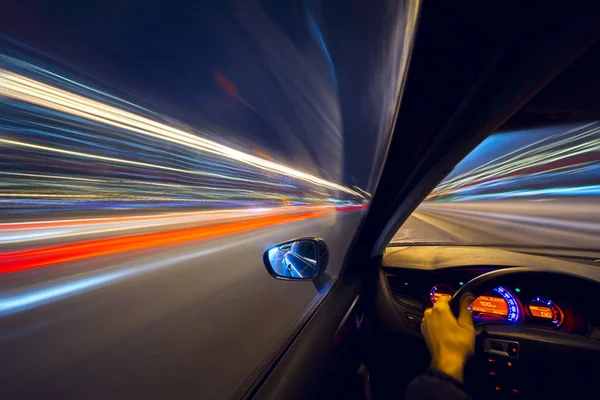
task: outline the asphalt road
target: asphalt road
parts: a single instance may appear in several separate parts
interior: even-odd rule
[[[600,210],[596,198],[572,198],[519,201],[495,201],[436,203],[425,203],[419,206],[394,237],[393,241],[420,242],[434,242],[458,244],[486,244],[572,248],[581,249],[597,249],[600,232]]]
[[[345,254],[362,215],[360,209],[341,212],[285,212],[283,217],[267,210],[258,218],[245,214],[218,216],[178,215],[158,223],[154,215],[145,220],[99,221],[47,226],[5,224],[0,226],[0,256],[5,257],[0,265],[0,316],[0,397],[47,398],[228,398],[252,371],[290,332],[308,305],[324,293],[333,276],[338,275]],[[329,277],[319,289],[313,282],[277,281],[268,275],[262,263],[262,253],[274,243],[301,236],[322,236],[330,248]],[[239,230],[214,236],[202,236],[202,229],[218,222],[220,226],[236,226]],[[115,235],[139,238],[134,246],[129,242],[114,242]],[[10,263],[29,266],[19,271],[1,270]],[[268,226],[242,225],[256,220],[265,222]],[[152,246],[152,240],[167,240],[160,246]],[[96,252],[102,243],[105,253]],[[173,244],[173,237],[183,239]]]

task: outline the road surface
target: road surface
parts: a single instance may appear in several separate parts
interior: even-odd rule
[[[574,198],[519,201],[497,201],[426,203],[419,206],[394,237],[393,241],[420,242],[434,242],[458,244],[488,244],[571,248],[597,250],[600,231],[600,210],[595,196],[588,198]]]
[[[3,398],[32,396],[69,398],[160,397],[229,398],[257,365],[264,361],[294,327],[308,305],[325,292],[330,279],[319,288],[311,282],[288,282],[271,279],[262,264],[262,253],[271,245],[294,237],[323,236],[331,251],[328,275],[336,276],[362,214],[361,210],[337,210],[315,207],[291,208],[153,214],[114,218],[0,224],[0,317],[0,358],[7,361],[0,364],[0,392]],[[437,203],[421,205],[396,235],[395,240],[459,243],[556,246],[596,249],[600,218],[593,201],[571,199],[567,200]]]
[[[262,254],[271,245],[292,238],[304,236],[322,236],[330,248],[329,276],[337,275],[362,214],[361,210],[292,209],[237,211],[225,215],[194,213],[98,220],[62,221],[22,224],[0,224],[0,286],[0,312],[2,323],[0,337],[0,397],[75,398],[228,398],[291,330],[308,305],[327,290],[310,282],[278,281],[269,276],[262,263]],[[117,241],[125,236],[136,240]]]

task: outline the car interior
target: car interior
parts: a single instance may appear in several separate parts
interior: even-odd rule
[[[439,297],[447,297],[456,316],[461,295],[470,291],[478,298],[471,306],[477,333],[475,354],[468,363],[465,375],[465,390],[474,398],[535,398],[591,395],[597,390],[594,380],[600,371],[600,315],[592,301],[600,289],[599,249],[575,251],[556,248],[456,246],[422,243],[410,245],[390,244],[390,239],[427,194],[482,140],[496,131],[599,119],[598,98],[600,50],[597,7],[580,5],[542,6],[518,3],[470,4],[468,9],[449,2],[424,2],[420,11],[417,35],[386,161],[367,215],[346,257],[345,271],[324,300],[313,308],[305,323],[243,384],[235,397],[265,399],[326,398],[365,399],[403,398],[409,382],[428,368],[429,354],[419,330],[423,314]],[[316,258],[315,279],[326,269],[327,248],[321,243]]]
[[[594,189],[584,200],[591,210],[600,190],[600,2],[453,2],[410,0],[301,0],[289,2],[235,0],[210,4],[155,2],[111,6],[101,2],[70,2],[32,7],[21,0],[7,6],[0,35],[0,134],[4,225],[10,225],[0,257],[0,359],[0,398],[181,398],[386,400],[404,398],[412,380],[426,372],[432,362],[421,328],[424,316],[442,298],[457,317],[464,294],[471,295],[476,347],[465,368],[463,390],[474,399],[594,398],[600,369],[600,313],[594,302],[600,290],[600,247],[592,243],[600,229],[600,216],[577,215],[587,241],[579,247],[575,233],[566,244],[447,243],[424,237],[417,241],[394,239],[436,189],[491,135],[588,123],[584,163],[593,164],[594,173],[568,187]],[[505,229],[504,236],[518,235],[508,222],[480,223],[474,234]],[[550,172],[565,166],[546,162]],[[564,196],[563,205],[577,196]]]

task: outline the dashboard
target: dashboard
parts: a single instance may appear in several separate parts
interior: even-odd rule
[[[542,257],[490,248],[476,248],[432,246],[390,247],[384,256],[380,276],[380,310],[388,314],[385,319],[397,330],[418,332],[424,311],[441,298],[450,299],[459,288],[477,276],[499,269],[523,266],[555,267],[559,271],[572,270],[580,272],[582,276],[576,273],[571,277],[551,275],[546,279],[528,280],[524,278],[511,278],[479,293],[471,305],[470,310],[477,326],[499,323],[521,325],[528,328],[556,331],[600,340],[600,314],[596,305],[594,293],[599,293],[600,285],[589,278],[596,278],[600,268],[548,257]]]
[[[481,294],[472,302],[470,309],[475,323],[479,325],[487,323],[510,323],[525,324],[542,329],[549,329],[584,335],[588,334],[591,326],[590,319],[580,311],[580,307],[576,306],[566,292],[559,282],[546,282],[542,285],[536,282],[523,282],[517,281],[510,285],[499,285]],[[498,267],[478,268],[468,268],[431,274],[432,286],[424,294],[429,298],[425,301],[424,308],[432,307],[439,298],[450,299],[459,288],[467,282],[483,273],[498,269]],[[401,295],[398,300],[402,300]]]
[[[597,263],[600,253],[595,252],[588,258],[581,252],[549,254],[550,249],[506,249],[477,246],[391,246],[386,249],[381,264],[376,294],[377,320],[394,341],[411,335],[418,341],[402,340],[410,346],[410,350],[403,349],[402,353],[418,354],[421,322],[425,311],[442,298],[449,298],[468,284],[475,297],[470,308],[476,327],[475,354],[465,368],[465,379],[474,398],[544,398],[581,397],[573,393],[592,393],[596,391],[597,367],[600,356],[600,314],[596,300],[600,287],[600,267]],[[469,285],[470,281],[479,277],[477,281]],[[416,357],[411,357],[410,366]]]

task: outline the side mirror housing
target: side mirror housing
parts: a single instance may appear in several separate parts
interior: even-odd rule
[[[267,270],[271,276],[277,279],[288,280],[312,280],[322,275],[327,265],[329,256],[327,247],[323,239],[319,238],[300,238],[278,244],[268,249],[263,256],[263,260]]]

